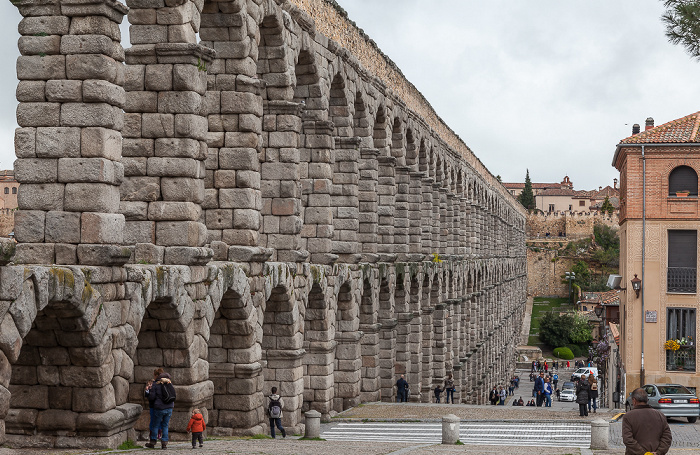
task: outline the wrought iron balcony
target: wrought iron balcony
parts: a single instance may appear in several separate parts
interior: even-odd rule
[[[667,272],[667,292],[688,293],[696,293],[697,269],[694,267],[668,267]]]
[[[696,353],[695,346],[682,346],[680,349],[675,351],[671,350],[666,350],[666,371],[696,371]]]

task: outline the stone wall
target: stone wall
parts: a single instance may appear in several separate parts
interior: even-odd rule
[[[562,277],[566,271],[570,271],[578,259],[557,256],[557,248],[548,249],[547,247],[538,245],[537,247],[527,247],[527,277],[528,283],[527,294],[534,296],[552,296],[565,297],[569,295],[568,283],[564,281]]]
[[[564,212],[542,213],[531,213],[527,215],[527,235],[529,239],[546,239],[548,233],[550,237],[567,237],[566,241],[581,238],[593,236],[593,229],[596,224],[603,224],[617,229],[619,226],[619,218],[617,212],[612,215],[602,214],[598,212]]]
[[[13,446],[74,447],[114,447],[127,438],[146,437],[148,414],[142,391],[156,366],[171,373],[179,395],[171,423],[173,439],[184,439],[188,415],[195,406],[203,410],[211,435],[265,433],[264,397],[274,385],[284,398],[284,424],[294,432],[302,431],[302,412],[314,408],[325,418],[364,401],[393,401],[396,376],[405,373],[415,401],[425,402],[448,371],[454,373],[460,403],[484,404],[490,384],[506,380],[512,373],[526,298],[525,213],[402,75],[350,21],[331,3],[258,0],[153,2],[129,0],[130,49],[121,49],[118,25],[128,9],[116,0],[26,0],[16,4],[21,13],[16,152],[19,209],[15,217],[17,245],[4,243],[0,272],[0,437]],[[370,62],[389,65],[384,73]]]

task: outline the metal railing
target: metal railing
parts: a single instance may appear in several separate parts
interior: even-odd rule
[[[668,267],[667,272],[667,292],[690,293],[696,293],[697,269],[694,267]]]
[[[690,347],[684,346],[675,351],[671,350],[666,350],[666,371],[696,371],[696,351],[694,346]]]

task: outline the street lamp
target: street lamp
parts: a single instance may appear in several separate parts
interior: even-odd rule
[[[639,292],[640,294],[641,288],[642,280],[637,277],[637,274],[635,274],[633,279],[631,280],[632,288],[636,293],[636,297],[639,297]]]
[[[569,294],[570,304],[573,304],[572,297],[572,283],[576,278],[575,272],[565,272],[565,276],[569,283]]]

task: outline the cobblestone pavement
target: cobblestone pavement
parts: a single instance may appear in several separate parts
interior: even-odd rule
[[[307,454],[312,455],[345,454],[359,455],[446,454],[458,454],[541,455],[545,454],[560,455],[624,455],[621,439],[621,422],[611,424],[611,451],[592,451],[585,449],[550,447],[514,447],[469,445],[449,446],[401,442],[309,441],[298,440],[294,436],[283,439],[225,439],[207,440],[203,449],[192,450],[189,442],[171,442],[167,450],[152,451],[142,448],[126,451],[100,451],[75,449],[57,450],[16,449],[0,448],[0,455],[86,455],[112,453],[149,453],[167,454],[198,453],[204,455],[234,454],[285,455]],[[464,405],[371,403],[340,413],[329,426],[336,422],[368,419],[379,421],[392,420],[437,421],[444,415],[451,413],[465,420],[528,421],[552,422],[557,421],[590,421],[597,417],[610,418],[616,414],[605,410],[581,419],[577,413],[558,410],[554,408],[517,408],[505,406],[478,406]],[[669,455],[681,455],[700,454],[700,423],[690,424],[673,419],[669,422],[675,439]],[[144,441],[139,441],[138,445],[143,447]]]
[[[700,447],[700,424],[696,422],[695,424],[690,424],[684,421],[686,419],[672,419],[668,421],[673,437],[673,441],[672,446],[682,448],[696,448]],[[623,447],[621,431],[622,425],[621,420],[615,423],[610,426],[610,442],[613,447]]]

